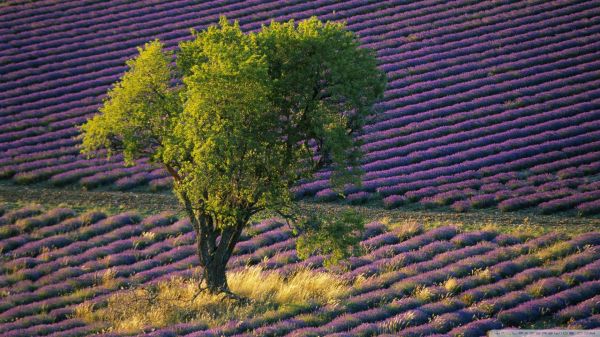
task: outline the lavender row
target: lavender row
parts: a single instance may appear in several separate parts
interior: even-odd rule
[[[360,138],[369,141],[393,136],[415,130],[415,127],[420,127],[421,123],[409,122],[407,120],[406,126],[393,129],[389,129],[384,132],[372,133],[366,133],[359,137]],[[440,77],[436,76],[437,72],[430,72],[426,74],[431,74],[432,78],[423,78],[423,75],[412,75],[407,78],[411,80],[405,83],[401,82],[398,84],[410,85],[414,83],[418,83],[420,81],[432,81]],[[435,123],[437,120],[445,116],[437,116],[433,115],[429,112],[424,112],[423,114],[426,119],[419,121],[425,124],[422,126],[430,128],[432,127],[429,125],[444,125],[444,122]],[[480,64],[472,62],[465,65],[462,63],[451,68],[456,68],[459,73],[464,70],[466,66],[476,69]],[[525,97],[525,104],[528,106],[533,98],[533,102],[540,101],[536,97],[542,94],[537,94],[533,97]],[[466,120],[467,115],[461,118],[464,114],[458,114],[452,124],[456,123],[458,121]],[[498,109],[493,105],[489,107],[490,112],[482,111],[484,116],[494,111],[498,111]],[[506,70],[496,70],[494,65],[489,71],[508,71]],[[446,74],[447,69],[443,68],[443,73],[439,75]],[[476,109],[474,117],[480,115]],[[384,115],[379,118],[380,120],[387,119]],[[498,107],[503,109],[503,105],[499,104]],[[485,55],[477,55],[484,59]],[[568,88],[560,88],[563,90],[568,90]],[[483,67],[487,68],[487,65],[481,65]],[[505,69],[504,67],[500,67],[497,69]],[[536,50],[535,45],[531,48]],[[536,41],[536,40],[528,42],[531,43]],[[565,95],[557,95],[561,97]],[[366,127],[370,129],[370,126]]]
[[[170,256],[173,258],[177,259],[176,255],[173,254],[173,252],[170,252],[169,255]],[[191,246],[192,241],[190,241],[186,244],[190,244],[191,252],[193,252],[193,248]],[[267,223],[268,226],[267,227],[263,226],[265,230],[266,229],[273,228]],[[93,267],[91,265],[87,267],[84,266],[86,270],[88,270]],[[259,227],[257,227],[257,230],[264,230]],[[136,277],[138,276],[142,276],[143,273],[141,274],[136,275]],[[22,312],[23,309],[19,309],[19,312]],[[131,268],[132,267],[128,267],[127,270],[130,270]],[[156,275],[159,275],[163,272],[160,272]],[[70,283],[71,285],[74,283]],[[188,253],[187,253],[188,255],[190,254]],[[152,273],[155,274],[157,273]],[[179,241],[181,241],[180,239]],[[48,290],[50,290],[49,288]],[[30,305],[29,307],[31,307]],[[116,256],[115,257],[116,259]],[[117,263],[118,265],[118,262]],[[96,264],[97,266],[97,263]]]
[[[94,97],[88,97],[79,101],[79,105],[71,104],[67,104],[61,105],[61,109],[47,110],[21,111],[20,113],[15,115],[1,116],[0,121],[7,129],[17,129],[26,127],[31,123],[45,125],[71,117],[84,115],[96,111],[100,105],[102,96],[101,95]]]
[[[336,11],[338,12],[344,12],[343,8],[339,8],[339,6],[337,6],[333,8],[338,10]],[[347,15],[352,13],[346,13],[346,16],[349,16]],[[187,11],[188,13],[190,12],[188,11]]]
[[[30,18],[29,16],[24,15],[24,11],[30,13],[31,17],[40,20],[51,18],[53,18],[56,10],[64,11],[65,13],[72,14],[82,10],[76,8],[83,6],[88,6],[92,5],[94,9],[99,10],[106,7],[106,4],[99,4],[93,5],[93,1],[83,1],[80,3],[75,4],[71,3],[62,3],[58,4],[56,3],[40,1],[41,2],[35,4],[27,3],[18,3],[17,1],[18,6],[7,8],[6,12],[4,12],[2,17],[6,19],[6,23],[1,26],[0,27],[4,29],[11,27],[23,25],[27,23]],[[116,1],[117,5],[120,1]]]
[[[404,196],[393,195],[384,199],[384,204],[390,208],[398,206],[408,202],[413,202],[421,200],[425,204],[447,205],[453,203],[452,207],[458,211],[465,211],[472,207],[477,208],[488,207],[502,201],[500,208],[504,210],[513,210],[532,206],[542,201],[544,197],[557,200],[548,201],[540,203],[540,212],[549,213],[573,208],[585,201],[592,201],[598,199],[596,191],[582,193],[572,190],[584,182],[578,178],[554,181],[550,181],[535,188],[530,185],[529,178],[526,180],[509,180],[506,184],[494,183],[483,185],[480,179],[472,179],[435,186],[431,185],[407,192]],[[558,179],[556,175],[545,174],[554,179]],[[560,193],[566,193],[566,197],[560,199]],[[477,191],[472,189],[482,187]]]
[[[370,161],[387,157],[396,153],[389,153],[383,149],[405,144],[412,144],[428,137],[442,137],[458,132],[463,133],[481,128],[494,126],[501,120],[506,126],[510,126],[520,119],[532,116],[551,116],[544,113],[550,111],[569,111],[568,107],[584,101],[590,101],[597,97],[598,93],[596,90],[580,92],[590,87],[587,82],[570,87],[553,90],[534,96],[543,99],[547,98],[547,93],[557,97],[549,101],[536,102],[533,98],[524,103],[526,107],[515,109],[510,109],[504,104],[486,106],[474,111],[459,113],[440,118],[442,126],[434,128],[426,128],[436,119],[431,119],[417,125],[424,130],[416,130],[408,125],[412,133],[409,135],[394,137],[386,135],[385,140],[367,143],[362,147],[367,152],[366,159]],[[369,135],[376,135],[383,132],[374,132]],[[506,128],[495,126],[501,131]],[[477,118],[480,110],[482,116]],[[491,127],[489,131],[495,130]],[[466,119],[462,122],[455,122]]]
[[[7,162],[11,163],[19,163],[19,160],[13,160],[14,158],[27,158],[23,161],[30,161],[28,159],[32,157],[32,154],[35,155],[41,152],[46,153],[53,150],[58,150],[66,148],[77,150],[76,147],[79,143],[78,139],[70,138],[63,139],[55,140],[49,142],[32,145],[24,146],[14,149],[8,151],[0,154],[0,158],[10,160]]]
[[[342,329],[346,330],[366,321],[375,321],[384,319],[416,307],[425,303],[421,300],[413,297],[398,301],[394,301],[388,304],[383,305],[377,308],[363,310],[349,314],[342,315],[339,311],[334,311],[336,314],[330,313],[332,317],[339,316],[339,318],[334,320],[318,329],[312,328],[306,328],[301,331],[299,335],[303,335],[304,332],[312,334],[322,335],[328,332],[337,331]],[[279,331],[284,328],[286,323],[282,322],[275,331]],[[386,300],[379,290],[374,293],[381,296],[381,300]],[[304,325],[295,325],[294,328],[306,327]],[[434,309],[434,305],[430,307],[435,311],[440,309]],[[348,300],[353,303],[355,302],[352,298]],[[297,329],[295,335],[300,331]],[[320,317],[324,313],[319,313]]]
[[[582,117],[589,116],[587,120],[593,123],[596,114],[594,106],[596,100],[571,107],[566,107],[562,109],[558,109],[558,118],[562,115],[571,116],[561,118],[551,119],[536,125],[532,125],[522,129],[528,131],[509,129],[506,131],[498,133],[493,133],[489,136],[480,138],[475,141],[470,139],[457,143],[452,143],[457,136],[453,134],[442,138],[443,142],[437,140],[424,141],[427,147],[436,146],[433,150],[416,152],[414,153],[407,149],[406,153],[400,153],[395,148],[393,155],[409,155],[416,156],[416,158],[411,157],[407,158],[401,157],[382,161],[391,167],[413,163],[416,161],[434,158],[430,155],[426,156],[427,153],[433,153],[440,152],[443,154],[447,152],[451,153],[459,149],[468,150],[469,146],[474,147],[489,144],[489,142],[499,142],[514,139],[512,138],[526,136],[530,133],[540,133],[545,127],[562,128],[570,126],[569,121]],[[380,172],[369,172],[366,176],[367,179],[372,178],[375,174],[382,176]],[[407,146],[408,149],[420,145],[418,142]],[[395,172],[392,170],[383,168],[382,172]],[[364,167],[371,167],[378,162],[374,162],[374,164],[366,165]],[[552,116],[554,112],[548,112],[548,116]],[[439,147],[443,144],[450,144],[443,147]],[[322,179],[328,175],[321,175]],[[473,133],[466,131],[467,135]],[[464,147],[457,147],[460,145]]]
[[[76,159],[78,157],[71,155],[66,156],[58,157],[28,162],[12,165],[5,165],[0,168],[0,177],[5,178],[9,178],[18,172],[22,172],[29,171],[46,167],[68,163]]]
[[[114,162],[101,165],[97,165],[89,167],[84,167],[66,171],[61,173],[55,174],[48,181],[55,186],[61,186],[76,182],[83,178],[94,175],[100,172],[111,171],[115,169],[122,168],[123,164],[119,162]]]
[[[51,306],[51,308],[54,308],[55,306],[56,305],[63,304],[63,303],[59,301],[60,302],[50,302]],[[581,241],[583,242],[579,242],[580,244],[584,244],[588,241]],[[56,309],[52,309],[54,310],[56,310]],[[56,304],[53,304],[54,303]]]
[[[429,91],[396,98],[389,97],[384,103],[386,109],[395,109],[402,108],[405,115],[407,112],[412,114],[424,111],[443,107],[482,97],[496,94],[520,87],[533,85],[551,81],[557,78],[566,78],[575,74],[573,70],[572,66],[578,64],[577,58],[571,59],[562,59],[552,63],[536,65],[531,63],[528,68],[518,70],[518,76],[514,73],[505,73],[481,79],[472,79],[465,83],[460,83],[440,88],[434,91]],[[425,102],[427,102],[427,107],[419,107],[415,105]],[[581,57],[582,61],[587,59],[585,57]],[[457,97],[452,97],[452,95],[457,95]],[[389,125],[389,121],[384,124]],[[561,71],[558,69],[566,69]]]
[[[50,148],[32,153],[28,153],[20,155],[13,157],[0,157],[0,166],[14,165],[48,159],[56,158],[64,156],[74,156],[80,154],[80,150],[76,147],[70,146],[53,148],[51,145]]]
[[[443,116],[479,108],[485,106],[513,101],[524,96],[534,95],[540,92],[554,89],[568,85],[575,85],[579,83],[595,80],[594,75],[598,68],[598,63],[591,61],[581,68],[570,68],[554,70],[550,69],[546,72],[538,73],[529,72],[521,77],[496,84],[491,84],[480,88],[478,87],[452,95],[448,94],[438,97],[423,98],[396,108],[401,111],[403,116],[415,116],[419,119],[424,120],[427,112]],[[370,125],[379,127],[375,128],[365,127],[365,131],[369,132],[402,126],[415,121],[405,117],[393,117]],[[391,100],[385,104],[393,104]]]
[[[554,54],[562,48],[565,52],[565,57],[571,53],[570,49],[576,46],[584,47],[589,42],[586,38],[597,34],[598,30],[592,25],[575,22],[568,26],[572,29],[571,33],[564,30],[567,26],[558,21],[558,26],[545,26],[544,28],[531,26],[529,31],[503,38],[498,42],[508,45],[505,50],[491,50],[470,40],[457,46],[449,52],[440,49],[443,55],[438,55],[434,58],[429,56],[437,52],[421,55],[430,58],[429,62],[425,62],[421,64],[413,64],[414,70],[407,74],[400,69],[396,71],[389,69],[388,74],[394,89],[387,93],[387,97],[395,97],[405,91],[410,94],[427,90],[432,83],[438,83],[444,86],[458,82],[451,78],[461,79],[470,77],[478,78],[506,73],[514,68],[521,69],[523,61],[538,64],[554,59],[559,61],[561,54]],[[381,64],[383,68],[389,67],[398,69],[397,61],[407,59],[400,54],[382,58]],[[582,36],[582,41],[573,41],[573,36]],[[555,36],[549,37],[540,34],[553,32]],[[543,50],[548,54],[548,58],[544,57]],[[482,69],[490,69],[485,74]],[[445,67],[446,72],[440,72]],[[417,55],[410,55],[412,59]],[[514,58],[521,61],[514,62]],[[514,42],[522,42],[522,45]],[[406,89],[400,89],[403,85]],[[572,34],[577,31],[577,35]]]
[[[89,24],[99,22],[103,23],[110,20],[116,24],[123,25],[129,23],[126,21],[121,21],[117,19],[121,15],[124,19],[134,17],[140,18],[138,21],[155,23],[150,18],[159,17],[147,10],[137,10],[133,11],[123,9],[121,13],[114,13],[118,15],[104,16],[97,16],[92,19],[86,18],[85,23]],[[55,33],[64,33],[63,30],[67,28],[80,28],[77,30],[68,30],[76,32],[79,35],[89,33],[90,29],[81,27],[80,25],[71,24],[70,26],[61,25],[57,25],[50,27],[45,27],[39,30],[48,33],[56,39],[61,38]],[[386,5],[384,10],[381,10],[376,13],[368,12],[365,16],[369,15],[373,19],[384,16],[387,13],[394,13],[396,8],[391,6],[400,2],[386,1],[379,5]],[[414,9],[420,10],[431,5],[432,1],[429,1],[417,6],[403,6],[403,12],[408,11],[407,7],[411,7]],[[172,6],[176,6],[180,8],[189,4],[189,2],[181,1],[174,4],[169,4]],[[444,11],[441,13],[444,13],[451,7],[443,6],[435,6],[437,11]],[[162,10],[161,13],[164,17],[172,14],[171,12]],[[340,16],[348,17],[350,13],[346,13],[346,11],[341,11]],[[228,3],[225,1],[220,1],[216,3],[221,6]],[[428,11],[434,11],[434,10],[428,7]],[[32,43],[31,38],[26,41]],[[148,12],[151,15],[143,15]],[[73,16],[67,17],[72,20]],[[353,15],[350,19],[355,19]],[[95,26],[99,28],[104,26]],[[444,7],[440,9],[436,7]],[[350,20],[348,21],[352,22],[355,20]],[[35,34],[31,37],[35,38]],[[400,18],[394,18],[397,20]]]
[[[292,4],[291,6],[281,7],[281,3],[262,3],[244,8],[230,11],[227,12],[228,17],[239,19],[242,25],[252,22],[266,23],[266,18],[277,17],[284,19],[290,13],[294,13],[294,17],[306,17],[319,14],[319,8],[332,2],[322,0],[308,4]],[[200,22],[207,23],[216,21],[218,15],[224,13],[217,8],[212,14],[203,15],[199,21],[197,15],[191,15],[188,19],[179,17],[171,18],[171,22],[177,19],[178,25],[170,24],[155,26],[137,31],[137,36],[153,36],[158,37],[167,42],[168,46],[172,42],[177,42],[189,33],[180,27],[191,27],[198,26]],[[93,40],[94,45],[101,46],[83,49],[75,53],[69,53],[69,59],[77,57],[79,61],[84,59],[89,55],[97,55],[109,50],[129,50],[133,47],[142,43],[144,38],[135,38],[122,42],[110,43],[110,39],[103,38]],[[16,66],[23,67],[24,63],[28,66],[41,65],[40,60],[56,62],[61,62],[53,57],[49,59],[41,57],[33,61],[17,63],[4,67],[6,71],[17,70]],[[340,4],[336,7],[340,10],[344,9],[347,4]],[[245,20],[244,16],[251,16],[251,20]],[[260,15],[250,15],[252,10]]]
[[[528,130],[532,138],[546,127],[550,130],[568,126],[566,117],[561,118],[561,112],[565,114],[569,117],[578,110],[575,106],[572,111],[570,106],[563,111],[551,111],[543,116],[532,116],[532,118],[524,118],[514,123],[508,122],[501,123],[494,127],[485,127],[480,130],[476,129],[477,132],[461,132],[452,134],[432,140],[412,143],[409,146],[399,147],[392,150],[397,156],[390,159],[379,160],[369,164],[363,165],[364,169],[368,171],[373,171],[384,170],[400,166],[404,166],[439,157],[449,153],[455,153],[459,151],[467,151],[473,148],[493,143],[498,143],[528,135],[515,130]],[[416,148],[421,147],[428,150],[424,150],[409,152],[411,147]],[[522,124],[522,126],[513,128],[509,126],[510,124]],[[494,132],[494,129],[507,130],[503,132]],[[550,171],[552,170],[541,170],[536,173]],[[504,123],[509,124],[505,128]],[[595,115],[593,111],[589,114]],[[593,117],[587,120],[593,120]]]
[[[538,161],[539,162],[545,162],[556,159],[552,151],[559,150],[565,146],[577,146],[593,140],[597,135],[593,132],[589,133],[584,133],[570,137],[557,140],[548,141],[541,144],[528,145],[524,147],[477,159],[470,160],[450,166],[442,166],[430,169],[426,171],[410,173],[395,177],[390,177],[370,180],[364,183],[364,187],[366,190],[377,188],[379,193],[386,195],[388,193],[388,189],[383,189],[383,186],[393,186],[402,183],[411,182],[424,179],[431,179],[437,176],[446,176],[463,172],[468,172],[474,170],[480,170],[480,174],[489,175],[512,171],[521,165],[520,159],[525,159],[527,163]],[[432,162],[442,164],[439,160]],[[390,193],[394,189],[392,187],[389,189]],[[535,157],[525,158],[529,156],[537,156]],[[501,164],[495,168],[496,164]]]
[[[520,10],[504,13],[513,17],[510,23],[503,20],[501,14],[489,17],[491,25],[476,25],[474,28],[472,23],[466,22],[454,28],[459,32],[448,34],[444,34],[446,27],[439,27],[417,35],[417,41],[408,37],[397,36],[393,33],[384,41],[366,44],[366,46],[378,49],[378,55],[383,57],[393,54],[405,53],[410,58],[420,58],[429,61],[424,55],[432,55],[439,54],[442,46],[451,50],[455,49],[457,45],[451,43],[457,43],[462,46],[479,43],[481,38],[499,40],[506,37],[517,35],[528,30],[525,25],[535,23],[546,22],[553,25],[556,18],[571,16],[573,20],[582,12],[593,8],[589,6],[565,2],[561,3],[534,5],[531,12]],[[410,67],[420,63],[413,60],[403,66]],[[474,51],[481,51],[481,45],[478,50],[476,47]]]
[[[119,261],[132,261],[126,257],[128,252],[134,253],[138,257],[133,260],[138,260],[141,256],[145,259],[151,258],[155,254],[162,252],[167,248],[160,240],[168,235],[180,234],[182,230],[189,232],[191,228],[187,222],[179,222],[169,227],[159,228],[156,226],[165,226],[173,222],[172,215],[167,214],[167,218],[163,215],[155,219],[148,218],[141,223],[142,228],[152,228],[152,236],[143,236],[138,239],[134,238],[130,239],[121,239],[108,245],[107,244],[106,238],[116,238],[120,236],[117,232],[113,233],[103,234],[103,236],[92,239],[95,242],[101,239],[105,247],[94,248],[94,245],[86,245],[90,248],[78,258],[59,261],[55,258],[65,255],[60,251],[68,252],[74,248],[81,249],[81,247],[75,247],[76,245],[71,248],[67,247],[52,253],[48,258],[52,261],[56,261],[56,266],[68,266],[77,261],[75,265],[80,266],[84,262],[91,259],[93,266],[84,263],[81,268],[89,273],[100,266],[107,267],[122,264]],[[72,274],[62,273],[57,275],[59,279],[53,278],[47,279],[48,275],[38,279],[37,283],[42,285],[54,283],[64,279],[67,275],[76,276]],[[114,254],[110,262],[109,266],[92,260],[106,255],[109,253]],[[30,261],[28,266],[39,265],[35,268],[42,270],[46,270],[51,269],[49,265],[36,263],[37,264],[31,264],[36,261]],[[137,247],[139,250],[142,246],[147,246],[154,242],[159,243],[159,246],[153,245],[142,251],[135,250],[123,251],[123,249],[129,249]],[[181,238],[175,238],[179,245],[185,244],[191,246],[185,248],[192,248],[191,241],[186,241]],[[273,229],[273,226],[260,226],[256,228],[257,232],[267,229]],[[128,230],[120,229],[116,231],[119,232],[121,237],[126,233],[135,234]],[[159,247],[163,247],[158,250],[155,249]],[[71,271],[76,271],[72,267]],[[176,242],[169,239],[168,241]],[[145,254],[148,249],[151,249]]]
[[[61,98],[61,100],[64,100],[64,98]]]
[[[539,145],[529,141],[524,144],[532,144],[487,156],[479,151],[486,149],[493,150],[498,145],[489,145],[462,153],[450,155],[440,160],[435,160],[424,161],[419,164],[378,172],[366,173],[367,180],[363,183],[363,189],[370,190],[378,188],[378,192],[386,196],[395,192],[393,187],[383,189],[382,186],[392,186],[404,182],[409,182],[467,171],[490,167],[496,164],[506,165],[507,161],[515,160],[525,157],[539,154],[568,146],[575,146],[590,141],[594,141],[595,133],[591,130],[579,129],[579,126],[565,128],[557,132],[547,132],[533,138],[550,140]],[[320,180],[302,185],[298,193],[306,193],[311,190],[320,190],[324,188],[326,181]],[[504,143],[509,146],[513,145],[522,146],[523,142],[510,139]],[[563,139],[553,140],[549,139],[556,139],[558,133]],[[587,125],[593,125],[597,122],[591,122]],[[392,176],[399,173],[403,174],[398,176]],[[493,172],[487,170],[488,175]],[[401,169],[403,172],[395,172]],[[453,163],[460,163],[449,166]],[[373,177],[374,173],[378,175]],[[470,158],[478,158],[470,160]]]
[[[489,90],[493,87],[495,94],[489,97],[485,97],[494,92],[490,92],[486,95],[481,95],[486,91],[478,90],[473,91],[469,98],[475,98],[468,102],[458,102],[448,103],[443,100],[437,100],[441,103],[436,107],[432,106],[428,103],[426,111],[418,107],[410,108],[404,106],[401,110],[404,117],[392,118],[388,117],[379,122],[373,123],[364,128],[368,132],[401,127],[415,122],[424,121],[433,117],[441,117],[456,113],[479,108],[486,106],[505,102],[523,96],[523,91],[508,91],[504,93],[498,94],[496,89],[493,85]],[[561,87],[557,84],[565,81],[572,83],[566,79],[561,80],[557,80],[551,83],[540,84],[534,87],[536,91],[529,94],[534,95],[542,91],[552,90]],[[467,95],[460,96],[466,99]],[[452,105],[447,108],[443,105]],[[574,85],[578,82],[572,82]],[[532,79],[536,79],[535,75]],[[573,69],[567,71],[573,71]]]
[[[570,209],[586,202],[592,202],[600,200],[600,191],[589,191],[591,192],[578,193],[574,193],[570,196],[562,198],[560,198],[545,202],[539,205],[539,209],[540,209],[542,213],[553,213],[558,211]]]
[[[398,185],[390,190],[399,191],[405,191],[409,190],[411,186],[421,187],[419,190],[406,192],[405,199],[415,201],[425,197],[430,197],[441,191],[447,190],[449,187],[466,188],[477,188],[478,184],[480,187],[476,194],[495,194],[498,198],[502,195],[507,195],[503,200],[507,197],[519,196],[518,190],[527,193],[533,193],[539,191],[546,191],[561,188],[584,188],[588,185],[579,185],[585,182],[583,178],[575,178],[557,181],[552,181],[536,187],[523,180],[514,180],[508,181],[505,185],[501,183],[497,183],[481,184],[480,180],[474,179],[462,182],[458,179],[462,176],[469,175],[474,177],[478,176],[473,171],[456,174],[452,176],[447,176],[423,182],[418,182]],[[439,181],[449,181],[459,181],[456,183],[447,183],[439,186],[431,185],[432,182]],[[558,179],[555,174],[546,174],[549,176]],[[503,175],[500,173],[495,176]]]
[[[375,308],[350,314],[340,315],[339,311],[334,315],[339,317],[317,329],[313,328],[303,329],[303,332],[309,332],[313,335],[316,334],[321,335],[336,331],[349,329],[361,324],[359,328],[351,331],[352,334],[357,333],[363,335],[369,331],[369,327],[375,331],[384,332],[380,327],[373,327],[373,324],[364,324],[367,322],[380,321],[395,315],[407,318],[411,316],[402,314],[406,310],[419,308],[422,314],[403,322],[408,323],[427,322],[429,315],[436,315],[443,314],[444,310],[455,310],[460,308],[460,302],[444,302],[434,303],[418,307],[424,304],[423,300],[418,300],[413,297],[405,299]],[[492,276],[496,273],[502,273],[504,277],[519,271],[514,262],[510,261],[505,261],[493,267],[496,271],[492,271]],[[519,259],[523,269],[532,267],[540,263],[523,256]],[[482,279],[477,276],[470,276],[465,279],[458,279],[464,282],[460,286],[468,286],[464,281],[471,279],[475,281],[471,286],[477,285],[477,283],[486,280],[493,282],[494,278],[488,279]],[[528,271],[519,276],[515,276],[515,280],[519,280],[524,285],[535,280],[525,274],[532,274]],[[259,329],[255,333],[270,331],[281,331],[287,324],[281,321],[277,328],[269,329]],[[387,323],[379,323],[378,326],[389,327]],[[537,275],[541,276],[545,274],[535,273],[531,276]],[[394,322],[397,318],[395,317],[388,320]],[[303,327],[295,324],[294,328]],[[576,261],[582,261],[579,257]],[[578,265],[584,265],[586,261]],[[491,287],[496,284],[490,284]]]
[[[24,184],[44,180],[58,174],[72,170],[93,167],[99,165],[104,165],[108,162],[104,158],[91,160],[83,158],[76,160],[68,161],[64,164],[50,166],[32,170],[30,171],[23,171],[14,175],[13,179],[15,182]]]
[[[25,103],[27,98],[23,97],[21,97],[17,98],[20,100],[24,100]],[[75,86],[81,86],[81,81],[78,81],[78,84]],[[56,97],[57,93],[55,93],[51,95]],[[112,36],[116,36],[114,32],[112,32]],[[72,90],[72,86],[70,86],[68,90]],[[97,33],[93,34],[96,36],[97,36]],[[447,15],[451,15],[449,14],[444,14]],[[65,89],[60,89],[63,90],[67,90]],[[32,99],[33,98],[28,98],[30,99]],[[50,93],[47,94],[50,95]],[[497,9],[500,10],[502,9]],[[35,48],[38,49],[40,48]],[[14,103],[9,103],[12,104]],[[128,29],[130,29],[129,27]]]
[[[120,178],[125,176],[129,174],[133,174],[144,171],[148,171],[154,167],[150,164],[147,164],[143,162],[139,162],[136,166],[131,167],[121,168],[111,170],[97,173],[93,175],[85,177],[80,180],[80,184],[87,188],[95,188],[99,186],[114,182]]]
[[[494,297],[504,294],[508,288],[514,290],[528,285],[529,291],[538,290],[541,287],[532,283],[544,278],[551,277],[554,273],[547,269],[537,267],[542,261],[532,259],[526,254],[513,261],[502,262],[490,268],[488,274],[470,276],[460,279],[450,279],[455,283],[446,282],[444,286],[437,286],[427,288],[426,296],[438,299],[459,289],[463,292],[458,294],[449,302],[443,301],[417,306],[405,307],[401,312],[397,312],[395,316],[391,317],[387,315],[378,319],[380,322],[376,324],[371,323],[363,324],[350,332],[355,333],[368,333],[368,331],[390,332],[399,327],[414,327],[408,330],[402,330],[410,333],[414,333],[420,330],[434,328],[446,331],[460,324],[439,324],[443,322],[456,322],[453,318],[447,321],[440,317],[449,318],[454,317],[447,311],[463,310],[467,305],[475,300],[473,294],[483,294],[477,300]],[[467,309],[467,311],[477,315],[465,316],[458,315],[463,318],[458,323],[465,324],[478,317],[481,312],[476,307]],[[583,266],[590,261],[589,257],[577,265],[577,267]],[[415,310],[417,315],[411,318],[411,312],[407,309]],[[574,256],[574,260],[581,261],[580,254]],[[433,315],[443,315],[432,322]],[[540,284],[544,286],[545,279]],[[380,319],[390,317],[384,321]],[[514,275],[510,278],[505,278],[505,277]],[[497,282],[498,278],[504,278]],[[427,321],[431,322],[424,325]],[[551,285],[546,287],[550,289]]]

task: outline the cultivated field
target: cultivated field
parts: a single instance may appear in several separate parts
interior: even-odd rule
[[[544,328],[585,329],[600,328],[600,13],[600,1],[356,0],[279,1],[273,0],[32,1],[17,0],[0,3],[0,336],[265,336],[409,336],[484,336],[492,328]],[[81,154],[81,125],[98,112],[108,89],[128,70],[124,62],[138,54],[137,47],[158,37],[171,52],[179,42],[190,39],[190,27],[199,30],[217,22],[221,14],[238,21],[243,32],[256,31],[271,21],[300,20],[315,16],[322,20],[345,21],[364,46],[372,48],[389,81],[383,98],[356,139],[361,141],[363,184],[345,186],[342,194],[334,192],[329,182],[332,172],[328,167],[292,189],[302,214],[323,214],[327,219],[351,209],[367,219],[358,254],[334,266],[325,265],[326,255],[299,259],[294,230],[276,214],[263,212],[252,217],[253,226],[245,229],[227,266],[231,289],[249,301],[231,302],[195,292],[202,271],[196,249],[196,234],[173,192],[173,177],[161,166],[143,158],[125,167],[122,155],[90,159]]]
[[[543,214],[575,209],[583,216],[600,212],[598,176],[600,169],[598,62],[599,7],[597,1],[425,1],[414,3],[387,1],[310,2],[248,1],[241,3],[214,0],[200,5],[194,1],[176,1],[148,6],[125,1],[27,4],[3,7],[1,29],[4,48],[0,54],[0,70],[4,75],[0,88],[0,177],[24,185],[42,181],[53,186],[74,185],[89,188],[168,190],[172,180],[165,171],[142,160],[135,167],[123,168],[117,155],[110,160],[87,160],[78,153],[77,126],[96,112],[107,89],[125,70],[124,61],[134,55],[136,46],[158,37],[170,48],[189,37],[189,27],[202,28],[222,15],[239,20],[243,30],[254,30],[271,20],[302,19],[316,14],[323,20],[345,20],[365,46],[376,49],[381,68],[387,72],[389,83],[384,100],[378,104],[379,113],[358,137],[364,142],[364,185],[346,188],[347,201],[356,204],[376,199],[391,208],[415,202],[432,207],[447,205],[460,212],[474,208],[495,207],[507,211],[538,206]],[[326,201],[340,198],[328,188],[326,170],[314,181],[299,185],[297,196]]]
[[[348,283],[348,289],[333,303],[308,302],[292,306],[282,305],[259,316],[218,326],[210,326],[204,321],[179,324],[156,330],[151,336],[205,336],[241,334],[279,336],[283,335],[310,336],[333,334],[368,336],[399,333],[404,336],[439,334],[478,336],[490,329],[507,326],[540,327],[554,326],[597,327],[600,319],[597,314],[600,294],[600,233],[579,234],[569,239],[564,235],[552,233],[533,238],[509,235],[487,230],[461,232],[454,226],[444,226],[425,231],[416,226],[398,226],[373,222],[366,226],[361,243],[365,253],[335,268],[336,276]],[[107,329],[106,325],[88,324],[79,312],[92,302],[99,307],[116,292],[135,285],[148,285],[171,279],[175,276],[194,277],[197,264],[192,228],[188,222],[165,212],[144,218],[134,212],[126,212],[111,216],[95,211],[79,213],[67,208],[44,209],[30,206],[6,211],[0,219],[2,226],[0,245],[4,255],[0,284],[3,295],[0,331],[7,336],[38,335],[82,335]],[[286,276],[308,268],[324,273],[321,255],[299,261],[294,249],[294,239],[288,226],[276,219],[267,219],[257,224],[245,232],[228,267],[232,274],[253,265]]]

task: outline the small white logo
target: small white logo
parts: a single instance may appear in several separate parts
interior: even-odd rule
[[[600,330],[563,330],[557,329],[537,330],[533,329],[529,330],[511,329],[504,329],[502,330],[490,330],[488,336],[491,337],[558,337],[562,336],[577,337],[600,337]]]

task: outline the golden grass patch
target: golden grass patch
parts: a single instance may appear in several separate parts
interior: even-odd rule
[[[249,300],[248,304],[226,298],[222,295],[212,295],[205,292],[198,294],[198,279],[173,278],[156,284],[118,292],[109,297],[102,307],[96,308],[91,302],[85,302],[77,307],[75,316],[91,323],[102,323],[110,326],[109,331],[129,333],[186,322],[197,322],[204,323],[211,327],[220,325],[231,320],[243,320],[273,311],[291,307],[302,307],[319,304],[334,303],[348,294],[350,285],[335,274],[308,270],[301,270],[287,278],[274,271],[265,271],[258,267],[250,267],[240,271],[228,273],[228,283],[232,292]]]

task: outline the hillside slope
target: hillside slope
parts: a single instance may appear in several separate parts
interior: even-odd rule
[[[190,322],[159,329],[144,336],[376,336],[390,335],[415,336],[438,334],[453,336],[482,336],[487,330],[508,326],[527,327],[537,323],[547,327],[565,326],[589,328],[600,327],[600,318],[597,314],[600,292],[600,233],[585,233],[569,239],[557,234],[549,234],[528,240],[490,231],[460,232],[453,226],[440,227],[426,232],[408,232],[399,227],[389,229],[379,222],[367,224],[361,244],[366,254],[351,259],[337,271],[338,277],[354,282],[350,294],[335,304],[301,307],[209,328],[202,322]],[[104,324],[88,324],[72,316],[77,305],[86,301],[101,303],[111,294],[129,286],[152,284],[176,276],[190,277],[198,274],[194,246],[194,234],[188,221],[163,213],[143,218],[132,211],[110,216],[100,212],[78,213],[66,208],[46,209],[31,206],[2,212],[0,238],[2,261],[0,272],[0,335],[6,336],[85,336],[106,328]],[[267,219],[246,231],[229,264],[229,270],[239,270],[253,264],[286,275],[306,267],[322,270],[323,257],[317,255],[301,262],[294,251],[294,239],[288,226],[275,219]]]
[[[22,183],[47,182],[56,186],[75,184],[90,189],[103,186],[122,190],[144,186],[157,191],[169,187],[170,179],[163,170],[143,161],[130,168],[123,168],[117,156],[109,161],[87,160],[77,153],[77,126],[95,113],[107,89],[125,70],[124,61],[137,53],[135,47],[155,38],[161,38],[169,48],[190,37],[189,28],[200,29],[215,22],[220,14],[239,21],[244,30],[251,31],[272,20],[303,19],[316,14],[321,20],[345,20],[366,46],[375,49],[390,82],[377,114],[358,137],[363,140],[365,179],[363,187],[347,187],[347,200],[353,204],[381,198],[389,208],[411,201],[433,206],[450,205],[458,211],[495,205],[506,211],[538,206],[541,212],[550,213],[576,208],[581,215],[600,213],[600,43],[600,2],[568,0],[546,1],[453,1],[431,0],[411,2],[397,0],[375,1],[236,1],[218,0],[201,3],[192,0],[131,2],[126,0],[59,2],[45,0],[32,3],[16,1],[0,8],[0,178]],[[338,198],[327,186],[328,172],[322,172],[316,180],[299,185],[297,197],[331,200]]]

